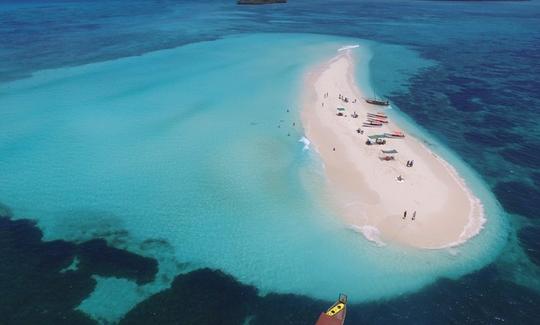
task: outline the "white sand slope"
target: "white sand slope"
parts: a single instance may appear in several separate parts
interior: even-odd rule
[[[361,127],[368,113],[384,112],[386,108],[369,104],[363,100],[364,94],[357,88],[353,72],[354,61],[349,49],[342,51],[329,62],[309,73],[307,77],[302,112],[302,121],[307,137],[320,155],[324,164],[330,190],[340,214],[348,225],[365,234],[373,241],[392,242],[422,248],[438,248],[454,246],[462,243],[479,232],[485,220],[481,203],[467,187],[464,181],[450,165],[432,152],[417,139],[407,134],[404,139],[387,139],[386,145],[365,145],[368,135],[389,133],[401,129],[391,120],[381,127]],[[379,159],[380,149],[396,149],[398,153],[392,162]],[[337,107],[344,107],[346,117],[337,116]],[[340,94],[349,98],[348,104],[338,98]],[[414,160],[414,167],[406,167],[407,160]],[[356,132],[359,127],[364,130],[364,135]],[[350,117],[356,110],[358,118]],[[403,211],[407,211],[407,217],[403,220]],[[402,176],[405,181],[399,182],[398,176]],[[411,220],[415,210],[416,218]]]

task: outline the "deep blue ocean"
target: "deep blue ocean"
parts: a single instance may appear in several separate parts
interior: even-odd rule
[[[342,242],[321,242],[315,237],[304,237],[299,229],[325,237],[317,225],[305,226],[306,217],[320,212],[303,192],[303,180],[279,182],[310,164],[295,140],[275,139],[277,123],[298,121],[284,112],[290,98],[294,98],[295,79],[309,64],[321,59],[339,42],[357,39],[372,41],[375,55],[371,65],[371,84],[378,94],[389,98],[405,116],[458,156],[484,181],[504,210],[502,217],[508,225],[489,264],[481,262],[466,271],[454,271],[441,256],[424,256],[412,267],[413,254],[404,257],[407,280],[398,290],[398,275],[365,273],[369,286],[350,284],[354,290],[346,324],[536,324],[540,315],[540,20],[540,1],[455,1],[361,0],[351,1],[290,0],[287,5],[237,6],[234,1],[34,1],[0,1],[0,120],[0,211],[0,324],[312,324],[331,301],[317,290],[318,273],[306,263],[318,264],[317,256]],[[279,112],[248,112],[255,103],[230,94],[248,93],[252,98],[267,99],[275,92],[284,96],[267,105],[280,108]],[[212,117],[231,113],[247,128],[243,132],[246,142],[237,142],[237,125],[225,119],[213,121]],[[205,222],[171,219],[171,212],[206,217]],[[284,225],[294,230],[274,242],[270,234]],[[235,74],[242,69],[261,81],[255,84]],[[246,152],[251,147],[271,147],[271,152]],[[279,259],[293,260],[297,251],[306,252],[297,264]],[[213,231],[244,238],[240,240],[212,235]],[[169,67],[184,62],[178,69],[181,79]],[[390,252],[379,255],[382,261],[394,258]],[[336,266],[336,276],[351,275]],[[155,108],[153,112],[140,109],[139,104]],[[227,89],[208,89],[212,85],[226,85]],[[339,261],[358,257],[344,253]],[[318,272],[332,274],[333,266]],[[366,248],[366,258],[377,258]],[[183,106],[166,106],[184,100]],[[303,55],[290,59],[295,50]],[[286,80],[276,86],[271,80]],[[356,291],[365,290],[365,300]],[[414,267],[429,269],[425,274]]]

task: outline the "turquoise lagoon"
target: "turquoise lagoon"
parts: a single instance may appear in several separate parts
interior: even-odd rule
[[[383,95],[406,85],[408,78],[434,63],[421,58],[412,50],[404,47],[342,37],[307,34],[247,34],[83,66],[38,72],[30,78],[0,85],[0,173],[0,198],[19,217],[36,219],[46,238],[80,241],[102,235],[114,245],[159,258],[161,274],[154,283],[141,287],[127,280],[99,278],[97,290],[79,307],[98,318],[115,319],[145,297],[168,286],[176,274],[200,267],[218,268],[265,292],[295,293],[331,300],[340,292],[347,292],[353,303],[390,297],[416,290],[442,277],[458,278],[493,261],[505,243],[507,228],[501,208],[481,178],[460,159],[394,107],[391,113],[410,132],[421,138],[456,167],[485,206],[487,222],[482,233],[460,247],[434,251],[416,250],[390,246],[378,247],[344,225],[329,207],[329,200],[324,191],[324,178],[318,157],[299,142],[303,134],[299,120],[299,101],[304,75],[309,69],[330,58],[344,45],[361,44],[355,51],[359,59],[357,74],[363,88]],[[113,313],[107,304],[115,304],[117,311]]]

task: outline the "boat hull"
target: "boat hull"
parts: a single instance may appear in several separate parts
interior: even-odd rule
[[[324,313],[321,313],[315,325],[343,325],[344,323],[344,317],[343,319],[332,317],[329,316]]]
[[[373,105],[384,106],[389,106],[389,101],[385,101],[372,99],[365,99],[366,102]]]

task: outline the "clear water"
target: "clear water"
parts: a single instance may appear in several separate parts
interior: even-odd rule
[[[30,78],[4,85],[2,100],[2,128],[7,131],[3,141],[10,152],[0,165],[5,174],[1,189],[3,200],[17,215],[36,217],[47,239],[64,238],[79,240],[80,229],[97,228],[115,221],[132,236],[134,243],[150,239],[165,239],[173,248],[178,261],[225,270],[245,283],[254,284],[264,292],[302,293],[317,298],[333,299],[336,289],[346,291],[359,301],[391,296],[418,288],[442,276],[456,277],[489,263],[501,248],[499,238],[506,235],[494,197],[481,193],[488,206],[489,226],[476,240],[453,251],[418,251],[392,247],[380,248],[348,229],[318,199],[322,193],[315,189],[325,182],[315,154],[304,150],[299,140],[303,131],[291,123],[299,123],[296,101],[300,98],[302,78],[307,69],[335,55],[339,47],[359,40],[328,36],[281,34],[255,34],[199,43],[125,59],[79,67],[41,72]],[[470,173],[469,181],[485,192],[480,182]],[[81,309],[91,311],[93,307],[84,302]],[[95,293],[91,298],[99,301],[103,294]],[[98,282],[99,293],[108,287]],[[121,291],[111,285],[110,294]],[[358,73],[367,76],[365,68]]]
[[[253,284],[263,292],[297,293],[331,300],[338,291],[346,291],[356,303],[415,291],[443,276],[457,279],[494,261],[506,280],[535,288],[538,269],[524,254],[516,235],[520,228],[537,229],[537,204],[520,198],[540,194],[534,149],[538,146],[538,59],[540,39],[538,2],[519,4],[466,4],[406,1],[352,2],[295,1],[286,7],[235,7],[226,1],[149,4],[135,1],[128,9],[120,2],[33,2],[0,4],[1,59],[0,110],[0,201],[12,208],[16,216],[36,219],[47,239],[62,238],[78,241],[105,236],[111,243],[160,260],[160,275],[155,283],[139,287],[127,280],[99,279],[96,291],[79,306],[99,319],[114,320],[146,296],[167,287],[175,274],[206,266],[222,269],[246,284]],[[343,44],[364,43],[372,54],[369,78],[359,66],[358,76],[363,86],[394,100],[394,116],[455,166],[484,203],[489,220],[482,234],[457,250],[426,252],[389,247],[377,248],[338,222],[319,191],[324,181],[316,156],[301,149],[302,128],[298,127],[297,102],[304,71],[335,53]],[[148,248],[148,239],[163,239],[162,246]],[[278,34],[251,34],[254,30]],[[493,190],[507,211],[495,200]],[[118,300],[118,292],[129,299]],[[288,34],[293,31],[317,34]],[[30,78],[8,81],[32,74]]]

